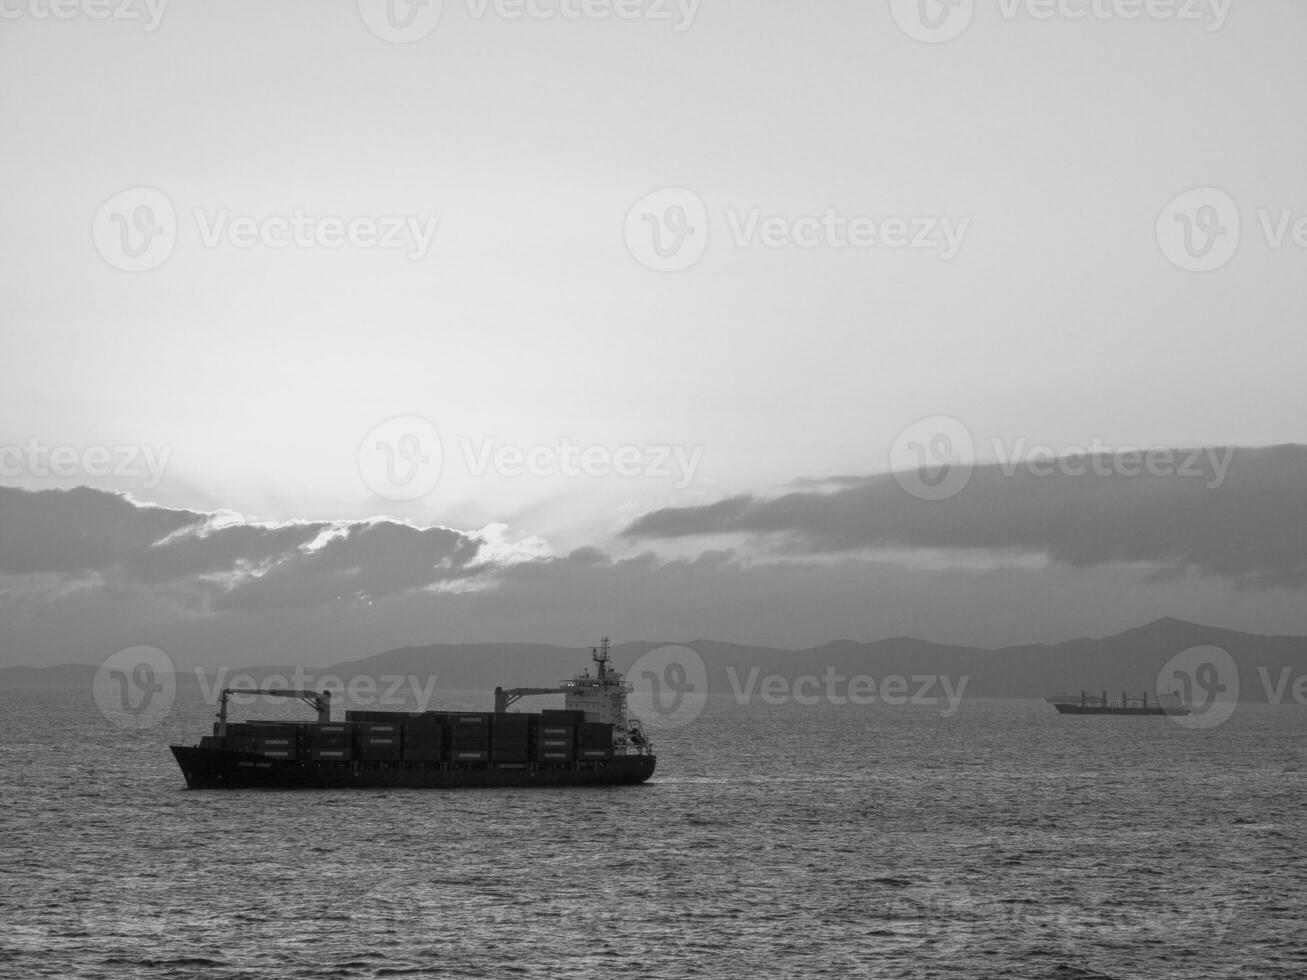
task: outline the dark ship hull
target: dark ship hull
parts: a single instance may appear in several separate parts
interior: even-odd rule
[[[1059,713],[1077,715],[1188,715],[1189,708],[1170,708],[1151,705],[1146,707],[1140,706],[1123,707],[1118,705],[1113,706],[1085,705],[1070,703],[1054,703]]]
[[[654,755],[621,755],[604,760],[545,765],[536,763],[515,764],[382,761],[330,761],[271,759],[256,753],[175,745],[171,748],[190,789],[211,789],[466,788],[603,786],[640,784],[652,777],[657,762]]]

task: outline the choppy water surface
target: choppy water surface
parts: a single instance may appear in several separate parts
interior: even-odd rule
[[[655,977],[1299,978],[1307,974],[1307,797],[1304,793],[1305,710],[1244,706],[1218,730],[1189,731],[1164,718],[1063,718],[1043,703],[972,701],[950,719],[927,707],[743,706],[721,697],[688,729],[660,734],[660,773],[644,788],[569,791],[187,792],[166,743],[195,740],[207,726],[211,709],[194,704],[151,732],[121,732],[105,721],[82,691],[0,691],[0,881],[0,976],[334,978],[402,976]]]

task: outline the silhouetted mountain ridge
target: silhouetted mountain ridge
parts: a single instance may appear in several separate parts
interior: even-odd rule
[[[842,639],[799,651],[698,639],[689,643],[633,641],[613,646],[613,658],[620,670],[648,668],[636,662],[648,652],[667,646],[686,647],[702,660],[712,693],[733,693],[744,689],[750,681],[776,674],[792,680],[801,675],[869,676],[878,682],[889,676],[946,675],[957,685],[965,676],[967,696],[1040,698],[1057,691],[1157,691],[1161,671],[1172,657],[1195,646],[1215,646],[1228,652],[1238,667],[1241,700],[1264,701],[1285,674],[1292,679],[1307,671],[1307,637],[1257,635],[1165,617],[1111,636],[993,648],[941,644],[909,637],[894,637],[863,643]],[[346,682],[356,678],[416,677],[423,683],[434,674],[438,690],[488,691],[496,687],[551,687],[590,665],[590,649],[526,643],[482,643],[409,646],[321,668],[300,668],[318,682],[329,675]],[[0,670],[0,686],[90,685],[96,667],[67,664],[49,668],[14,667]],[[290,676],[295,668],[284,666],[229,669],[227,683],[243,675],[256,681],[273,675]],[[194,684],[193,672],[182,672],[181,679]]]

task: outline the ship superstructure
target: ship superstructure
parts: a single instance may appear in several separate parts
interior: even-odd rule
[[[603,637],[600,646],[590,651],[595,665],[593,674],[587,669],[553,688],[537,688],[495,689],[495,712],[506,712],[510,705],[523,697],[561,693],[565,695],[565,711],[582,713],[585,722],[612,725],[614,730],[614,746],[624,754],[642,754],[651,751],[651,744],[639,721],[629,716],[627,700],[633,688],[612,665],[608,637]]]

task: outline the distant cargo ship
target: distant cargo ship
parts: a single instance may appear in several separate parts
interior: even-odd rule
[[[1147,691],[1135,698],[1122,691],[1120,702],[1109,701],[1107,691],[1097,695],[1081,691],[1078,697],[1066,694],[1053,694],[1046,699],[1055,706],[1059,713],[1079,715],[1184,715],[1190,714],[1190,709],[1175,695],[1150,701]]]
[[[517,787],[639,784],[651,778],[657,759],[639,721],[627,713],[627,697],[632,688],[611,665],[607,637],[591,652],[596,666],[553,688],[496,689],[494,712],[419,712],[347,711],[343,722],[332,722],[330,692],[277,690],[223,689],[213,734],[202,737],[198,746],[170,746],[189,788],[391,788]],[[319,713],[315,723],[268,721],[229,723],[226,717],[231,694],[265,694],[302,699]],[[535,713],[509,712],[510,705],[524,696],[563,693],[566,708]]]

